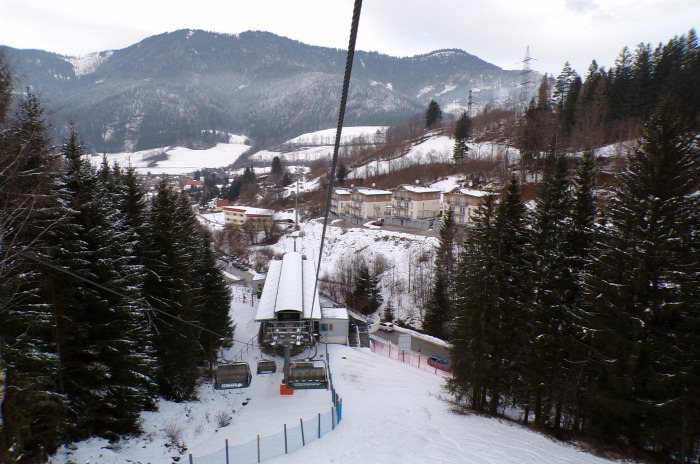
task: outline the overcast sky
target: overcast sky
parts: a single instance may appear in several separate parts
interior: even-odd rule
[[[557,76],[567,60],[582,77],[593,59],[603,66],[610,67],[624,45],[633,50],[641,42],[656,45],[678,35],[683,35],[700,24],[700,1],[695,0],[450,0],[363,0],[357,50],[374,51],[395,56],[410,56],[444,48],[458,48],[505,69],[522,69],[527,47],[530,51],[532,69]],[[248,30],[263,30],[310,44],[347,49],[353,0],[200,0],[193,1],[125,0],[110,2],[100,0],[0,0],[0,44],[18,48],[35,48],[73,56],[104,50],[124,48],[149,36],[184,28],[236,34]]]

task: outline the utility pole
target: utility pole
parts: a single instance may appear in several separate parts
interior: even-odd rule
[[[295,206],[295,230],[298,230],[299,227],[298,222],[299,215],[298,212],[298,204],[300,181],[302,177],[303,173],[303,168],[297,165],[296,170],[296,178],[295,185],[296,183]],[[302,188],[303,191],[303,185]]]

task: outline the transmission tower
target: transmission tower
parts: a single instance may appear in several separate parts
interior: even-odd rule
[[[529,63],[535,58],[530,57],[529,47],[527,45],[525,59],[522,61],[523,65],[523,69],[520,74],[521,79],[520,86],[520,100],[521,110],[524,112],[527,108],[529,104],[528,98],[530,94],[530,85],[534,84],[533,77],[533,72]]]

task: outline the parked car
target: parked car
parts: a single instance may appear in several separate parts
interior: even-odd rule
[[[451,369],[449,361],[442,357],[433,355],[428,358],[427,364],[432,367],[446,371],[450,371]]]
[[[379,330],[390,332],[393,332],[394,330],[394,326],[392,322],[380,322],[379,325]]]
[[[371,225],[376,226],[383,226],[384,222],[383,220],[378,220],[373,222],[372,221]]]

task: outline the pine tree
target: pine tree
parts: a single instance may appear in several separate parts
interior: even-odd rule
[[[36,263],[18,254],[13,250],[45,256],[47,247],[45,233],[53,224],[49,212],[55,201],[52,190],[55,179],[56,156],[52,155],[43,109],[38,99],[31,93],[18,103],[16,113],[10,116],[9,109],[13,104],[11,72],[0,56],[0,182],[0,458],[0,462],[11,463],[30,460],[44,461],[47,453],[53,452],[65,439],[67,404],[65,396],[57,392],[55,374],[59,365],[52,334],[54,321],[52,309],[41,296],[43,281],[42,269]]]
[[[210,375],[213,375],[213,369],[218,357],[219,349],[231,347],[235,327],[229,314],[232,298],[231,291],[224,279],[222,270],[217,266],[215,254],[211,246],[211,240],[207,231],[203,229],[199,230],[200,242],[198,249],[198,258],[195,264],[195,275],[197,279],[196,285],[200,290],[203,299],[200,324],[207,331],[202,331],[200,336],[206,359],[209,365]]]
[[[395,318],[395,314],[393,305],[391,300],[389,300],[385,306],[382,316],[382,321],[389,322],[393,322]]]
[[[343,161],[339,162],[338,168],[336,174],[338,185],[344,185],[346,178],[347,180],[348,172],[346,165],[342,162]]]
[[[528,403],[537,423],[544,424],[550,421],[554,428],[560,427],[564,403],[571,395],[566,390],[571,384],[575,385],[576,373],[569,370],[567,364],[575,330],[572,296],[577,285],[571,273],[569,237],[571,225],[572,196],[569,187],[567,157],[559,156],[545,170],[542,184],[535,201],[535,207],[530,217],[531,228],[530,267],[538,271],[533,275],[534,297],[527,323],[532,334],[522,352],[527,356],[527,366],[523,375],[532,395]]]
[[[502,361],[496,354],[497,346],[493,344],[498,339],[500,327],[499,318],[496,307],[500,289],[500,282],[494,278],[497,267],[497,235],[495,227],[496,203],[494,196],[489,194],[475,211],[473,228],[467,229],[465,243],[459,261],[459,271],[456,281],[457,297],[455,301],[456,323],[451,338],[452,379],[448,380],[449,389],[461,400],[466,400],[470,407],[476,410],[485,410],[488,403],[488,396],[496,390],[494,382]]]
[[[456,224],[454,220],[453,212],[450,207],[444,215],[439,234],[439,245],[435,257],[435,277],[433,282],[431,298],[424,317],[423,328],[428,334],[444,339],[449,338],[446,327],[453,317],[451,301],[455,298],[454,285],[455,271],[456,265],[455,246]]]
[[[99,174],[84,158],[84,151],[76,133],[72,130],[63,147],[62,154],[66,160],[56,194],[60,201],[56,209],[56,227],[49,233],[52,245],[52,262],[105,288],[98,288],[69,274],[52,269],[46,272],[45,300],[52,301],[55,315],[55,339],[60,363],[59,376],[59,391],[67,396],[71,409],[69,419],[73,425],[70,430],[72,439],[82,439],[95,435],[111,438],[139,431],[139,414],[144,409],[153,407],[155,389],[151,378],[153,374],[152,353],[147,340],[146,319],[141,307],[125,297],[138,298],[141,274],[131,253],[131,235],[124,229],[120,211],[113,207],[115,196],[108,190],[111,180],[101,184]],[[101,180],[104,181],[112,175],[105,173]]]
[[[609,206],[609,222],[594,250],[596,255],[587,274],[587,291],[591,307],[586,321],[593,334],[593,346],[599,353],[600,377],[590,405],[591,413],[590,429],[595,435],[618,438],[638,448],[656,451],[683,463],[697,453],[700,418],[700,405],[697,400],[699,350],[696,337],[700,330],[699,297],[700,281],[696,266],[700,259],[697,237],[700,230],[700,198],[693,192],[700,173],[700,155],[697,142],[678,115],[683,114],[667,103],[645,124],[642,137],[633,153],[629,157],[627,167],[618,177]]]
[[[454,135],[455,141],[453,151],[453,159],[457,162],[461,162],[468,156],[469,148],[468,143],[471,139],[472,127],[472,122],[470,116],[465,112],[462,113],[456,123]]]
[[[151,333],[157,356],[157,366],[156,377],[159,391],[165,398],[177,401],[184,401],[194,398],[199,374],[198,368],[205,363],[204,353],[198,341],[201,335],[197,322],[202,320],[202,295],[195,285],[196,279],[194,265],[199,244],[194,227],[195,220],[187,199],[178,195],[162,181],[157,195],[153,198],[148,215],[150,233],[147,240],[145,260],[147,275],[144,285],[145,299],[159,312],[151,314]]]
[[[450,390],[462,399],[466,398],[472,408],[495,413],[501,403],[510,399],[526,396],[521,377],[525,364],[521,350],[526,344],[529,294],[529,279],[525,249],[527,239],[519,183],[513,176],[502,198],[497,204],[490,195],[477,209],[474,228],[468,230],[464,251],[460,260],[459,275],[457,282],[458,296],[456,303],[457,322],[452,337],[453,380],[449,382]]]
[[[438,103],[433,100],[431,100],[426,111],[425,116],[425,125],[426,129],[432,129],[439,126],[441,124],[443,115],[442,116],[442,111]]]
[[[379,276],[373,275],[364,261],[359,263],[356,277],[354,283],[354,289],[352,295],[352,307],[363,314],[372,314],[377,311],[383,301],[379,284]]]

